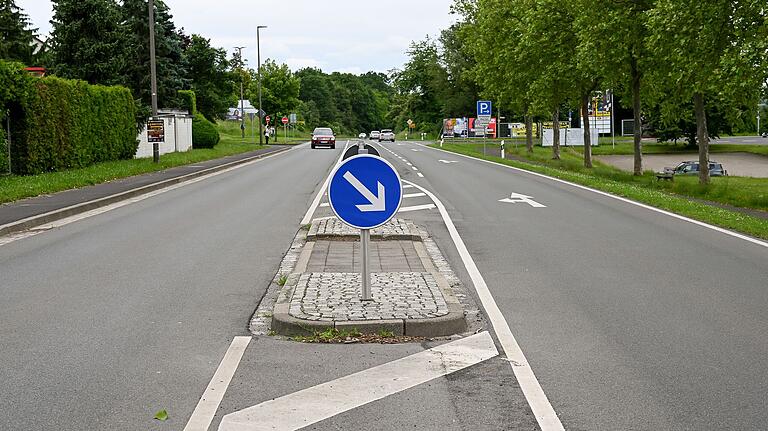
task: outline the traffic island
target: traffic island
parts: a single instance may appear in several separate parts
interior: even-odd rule
[[[373,231],[370,247],[371,283],[372,301],[363,301],[361,294],[361,256],[359,234],[334,218],[315,219],[307,230],[300,230],[276,277],[277,285],[276,293],[268,293],[252,319],[251,328],[255,334],[269,332],[289,336],[308,336],[331,330],[367,334],[389,334],[408,337],[437,337],[458,334],[468,331],[467,315],[475,318],[473,324],[479,326],[478,313],[437,247],[427,233],[408,220],[393,219]],[[271,329],[265,331],[267,323]]]

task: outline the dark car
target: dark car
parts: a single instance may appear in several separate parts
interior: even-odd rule
[[[675,167],[673,171],[675,175],[698,175],[700,165],[698,161],[684,161],[679,164]],[[728,176],[727,170],[723,168],[722,164],[710,160],[709,165],[709,170],[710,176]]]
[[[321,128],[319,127],[314,130],[312,134],[311,147],[313,149],[319,146],[326,146],[332,149],[335,149],[335,145],[336,139],[334,134],[331,128]]]

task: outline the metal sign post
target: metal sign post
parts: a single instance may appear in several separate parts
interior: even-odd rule
[[[332,173],[328,191],[329,202],[332,210],[341,221],[360,230],[362,263],[361,299],[365,301],[373,300],[371,289],[370,258],[370,230],[386,223],[398,212],[402,198],[402,187],[399,175],[392,165],[377,155],[370,154],[361,140],[357,146],[358,154],[343,161]]]

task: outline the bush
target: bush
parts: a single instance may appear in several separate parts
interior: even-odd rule
[[[201,114],[198,113],[194,115],[192,126],[192,132],[193,148],[212,148],[220,141],[220,135],[215,125],[209,121]]]
[[[83,167],[99,162],[133,158],[138,144],[136,137],[136,108],[130,91],[122,87],[109,87],[90,85],[83,81],[67,80],[54,77],[32,78],[16,64],[0,62],[0,109],[10,109],[13,139],[12,156],[14,173],[29,174]]]
[[[180,108],[188,110],[189,114],[194,116],[197,113],[196,96],[193,90],[179,90],[178,94],[181,101],[180,104]]]

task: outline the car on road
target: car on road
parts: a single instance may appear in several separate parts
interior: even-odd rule
[[[379,139],[380,133],[380,131],[371,131],[369,137],[369,139],[373,140],[375,139]]]
[[[378,140],[380,142],[384,141],[388,141],[395,142],[395,135],[393,131],[389,129],[382,129],[380,133]]]
[[[311,144],[311,148],[314,149],[320,146],[326,146],[332,149],[335,149],[336,138],[331,128],[323,127],[315,128],[312,134]]]
[[[698,175],[700,165],[698,161],[683,161],[674,168],[673,171],[674,175]],[[721,163],[710,161],[709,164],[709,170],[710,176],[727,176],[728,174]]]

